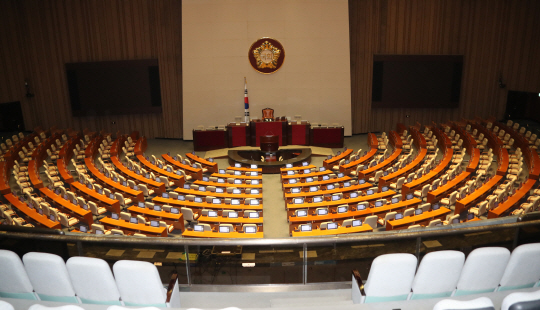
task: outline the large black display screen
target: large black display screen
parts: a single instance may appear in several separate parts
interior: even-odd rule
[[[377,108],[453,108],[459,106],[463,61],[463,56],[459,55],[374,55],[373,62],[372,107]]]
[[[87,116],[128,114],[161,113],[161,98],[159,74],[158,59],[132,60],[76,63],[66,63],[66,70],[69,93],[73,116]]]

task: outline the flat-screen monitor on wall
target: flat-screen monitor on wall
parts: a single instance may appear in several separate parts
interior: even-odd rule
[[[149,59],[145,60],[131,60],[77,63],[66,63],[66,73],[72,112],[72,116],[85,116],[131,114],[161,113],[161,98],[158,59]]]
[[[459,106],[463,61],[463,55],[373,55],[372,108],[454,108]]]

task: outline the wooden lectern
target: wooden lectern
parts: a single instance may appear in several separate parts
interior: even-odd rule
[[[279,136],[275,135],[268,135],[264,136],[260,136],[260,147],[261,151],[268,153],[274,153],[278,151],[279,147]]]
[[[280,137],[276,135],[267,135],[265,136],[260,136],[260,147],[261,151],[265,153],[264,157],[267,162],[273,161],[277,161],[277,157],[276,154],[279,148],[279,139]]]

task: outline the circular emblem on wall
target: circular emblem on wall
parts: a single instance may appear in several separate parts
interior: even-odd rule
[[[271,74],[279,70],[283,64],[285,57],[285,52],[283,47],[280,42],[272,38],[265,37],[257,40],[251,46],[248,53],[248,58],[251,65],[254,69],[260,73],[265,74]]]

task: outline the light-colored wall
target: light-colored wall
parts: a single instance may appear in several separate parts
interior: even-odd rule
[[[345,126],[345,135],[351,135],[351,99],[348,0],[278,0],[274,1],[232,0],[183,0],[182,5],[182,35],[184,139],[192,139],[192,129],[199,125],[212,126],[223,125],[234,120],[235,116],[243,116],[244,109],[243,100],[244,77],[247,76],[251,117],[260,118],[262,109],[268,107],[273,108],[276,116],[290,116],[299,115],[312,122],[340,123]],[[286,53],[284,64],[278,72],[268,75],[258,73],[248,63],[248,51],[251,44],[261,37],[272,37],[281,42]]]

